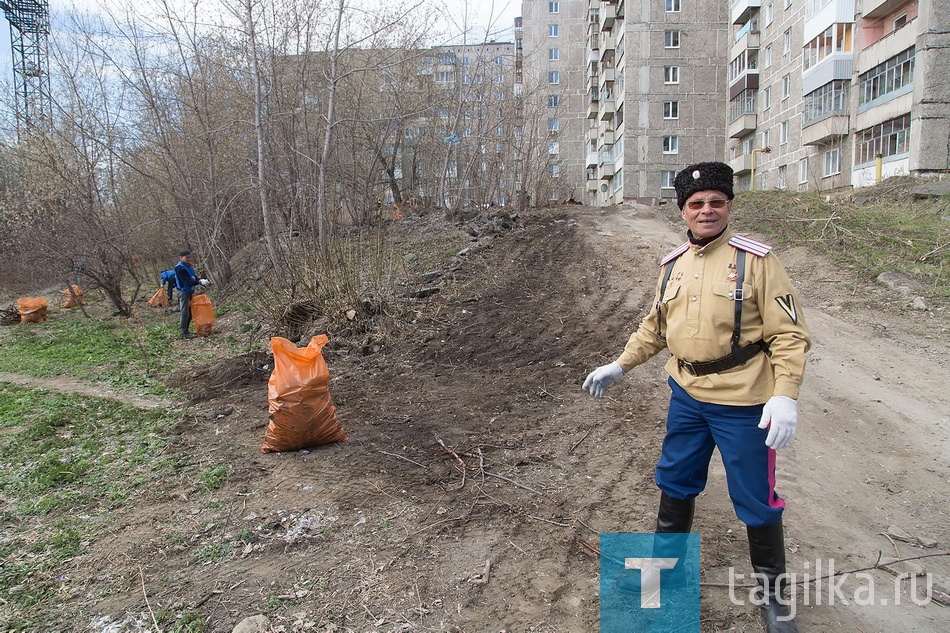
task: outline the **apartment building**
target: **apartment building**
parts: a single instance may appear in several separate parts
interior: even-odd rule
[[[775,188],[805,190],[826,190],[846,186],[863,187],[890,176],[947,171],[950,92],[941,85],[950,61],[946,47],[946,16],[950,3],[940,0],[921,3],[910,0],[738,0],[730,6],[735,39],[729,62],[729,103],[727,154],[736,175],[739,188]]]
[[[881,177],[910,174],[923,175],[946,172],[950,166],[950,85],[947,80],[950,63],[950,0],[905,1],[889,0],[859,0],[856,31],[857,65],[853,86],[853,105],[854,162],[851,184],[856,187],[872,184],[877,180],[876,156],[881,158]]]
[[[522,0],[521,36],[526,135],[533,128],[547,135],[540,146],[542,153],[546,153],[546,161],[528,160],[529,164],[539,163],[546,172],[548,186],[544,190],[549,201],[565,200],[584,201],[585,169],[585,134],[587,130],[586,107],[586,58],[588,0]]]
[[[493,203],[504,206],[514,201],[520,192],[519,164],[510,158],[516,154],[520,135],[521,115],[519,100],[520,86],[520,56],[515,42],[488,41],[476,44],[442,46],[432,50],[425,58],[425,73],[430,75],[437,90],[435,97],[437,128],[448,151],[441,177],[441,189],[447,204],[462,206]]]

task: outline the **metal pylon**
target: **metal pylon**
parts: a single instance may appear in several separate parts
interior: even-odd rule
[[[15,100],[15,115],[20,136],[31,127],[47,125],[51,117],[50,82],[47,40],[49,29],[49,6],[47,0],[0,0],[0,6],[10,24]]]

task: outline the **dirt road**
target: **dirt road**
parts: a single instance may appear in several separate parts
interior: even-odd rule
[[[127,626],[147,614],[143,594],[153,610],[208,618],[210,631],[229,631],[244,617],[264,612],[280,631],[590,632],[598,629],[598,532],[651,530],[658,495],[652,479],[664,425],[668,391],[660,357],[633,371],[600,402],[581,392],[580,383],[591,368],[615,358],[652,299],[659,257],[682,240],[681,233],[651,209],[570,207],[531,215],[515,230],[483,243],[449,273],[440,293],[418,302],[412,322],[403,324],[379,354],[365,356],[332,343],[327,352],[333,395],[351,442],[290,454],[259,454],[266,413],[265,378],[243,357],[194,371],[188,378],[201,399],[176,428],[174,451],[197,467],[226,462],[233,470],[222,489],[208,495],[185,480],[153,492],[104,539],[75,559],[63,603],[76,622]],[[855,283],[806,250],[778,251],[801,291],[815,342],[801,399],[799,435],[779,457],[778,490],[785,499],[790,572],[814,574],[815,561],[834,559],[836,571],[872,566],[880,558],[926,555],[948,549],[950,397],[947,393],[947,319],[926,313],[882,312],[884,291]],[[729,601],[729,565],[749,573],[743,527],[733,514],[716,456],[709,488],[699,499],[695,528],[703,537],[703,631],[761,631],[755,608]],[[895,606],[895,575],[874,570],[876,606],[821,602],[798,600],[801,631],[944,631],[950,614],[938,604],[914,605],[904,583]],[[935,557],[917,561],[947,585],[950,559]],[[884,535],[893,525],[921,541],[913,545]],[[851,576],[840,591],[849,598],[868,581]]]

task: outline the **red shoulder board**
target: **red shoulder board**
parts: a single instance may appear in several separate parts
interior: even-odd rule
[[[685,242],[666,255],[660,262],[660,266],[663,266],[679,257],[688,250],[689,246],[689,242]]]
[[[727,242],[734,247],[760,257],[764,257],[772,250],[772,246],[758,241],[742,235],[735,235]]]

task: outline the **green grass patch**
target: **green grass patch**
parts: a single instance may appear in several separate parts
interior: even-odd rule
[[[737,193],[732,226],[738,230],[750,230],[767,235],[780,247],[807,246],[826,253],[840,266],[854,271],[863,279],[872,280],[885,271],[900,272],[918,281],[928,298],[943,301],[950,300],[950,197],[915,199],[909,192],[915,180],[890,179],[880,186],[852,191],[848,197],[812,192],[788,192],[775,190]]]
[[[178,469],[173,458],[161,455],[166,447],[165,433],[170,421],[168,413],[161,409],[145,411],[113,401],[74,394],[65,395],[0,383],[0,496],[6,503],[0,518],[0,593],[5,599],[4,611],[28,618],[28,613],[49,615],[56,612],[62,564],[68,559],[82,555],[87,546],[127,500]]]
[[[5,351],[0,356],[0,370],[40,377],[66,375],[79,380],[104,384],[119,390],[129,390],[156,395],[165,395],[170,392],[162,383],[163,377],[177,366],[175,354],[171,352],[170,346],[176,335],[176,330],[161,322],[133,322],[123,319],[98,320],[85,318],[77,314],[54,314],[47,322],[39,324],[22,324],[12,327],[0,328],[0,346]]]

